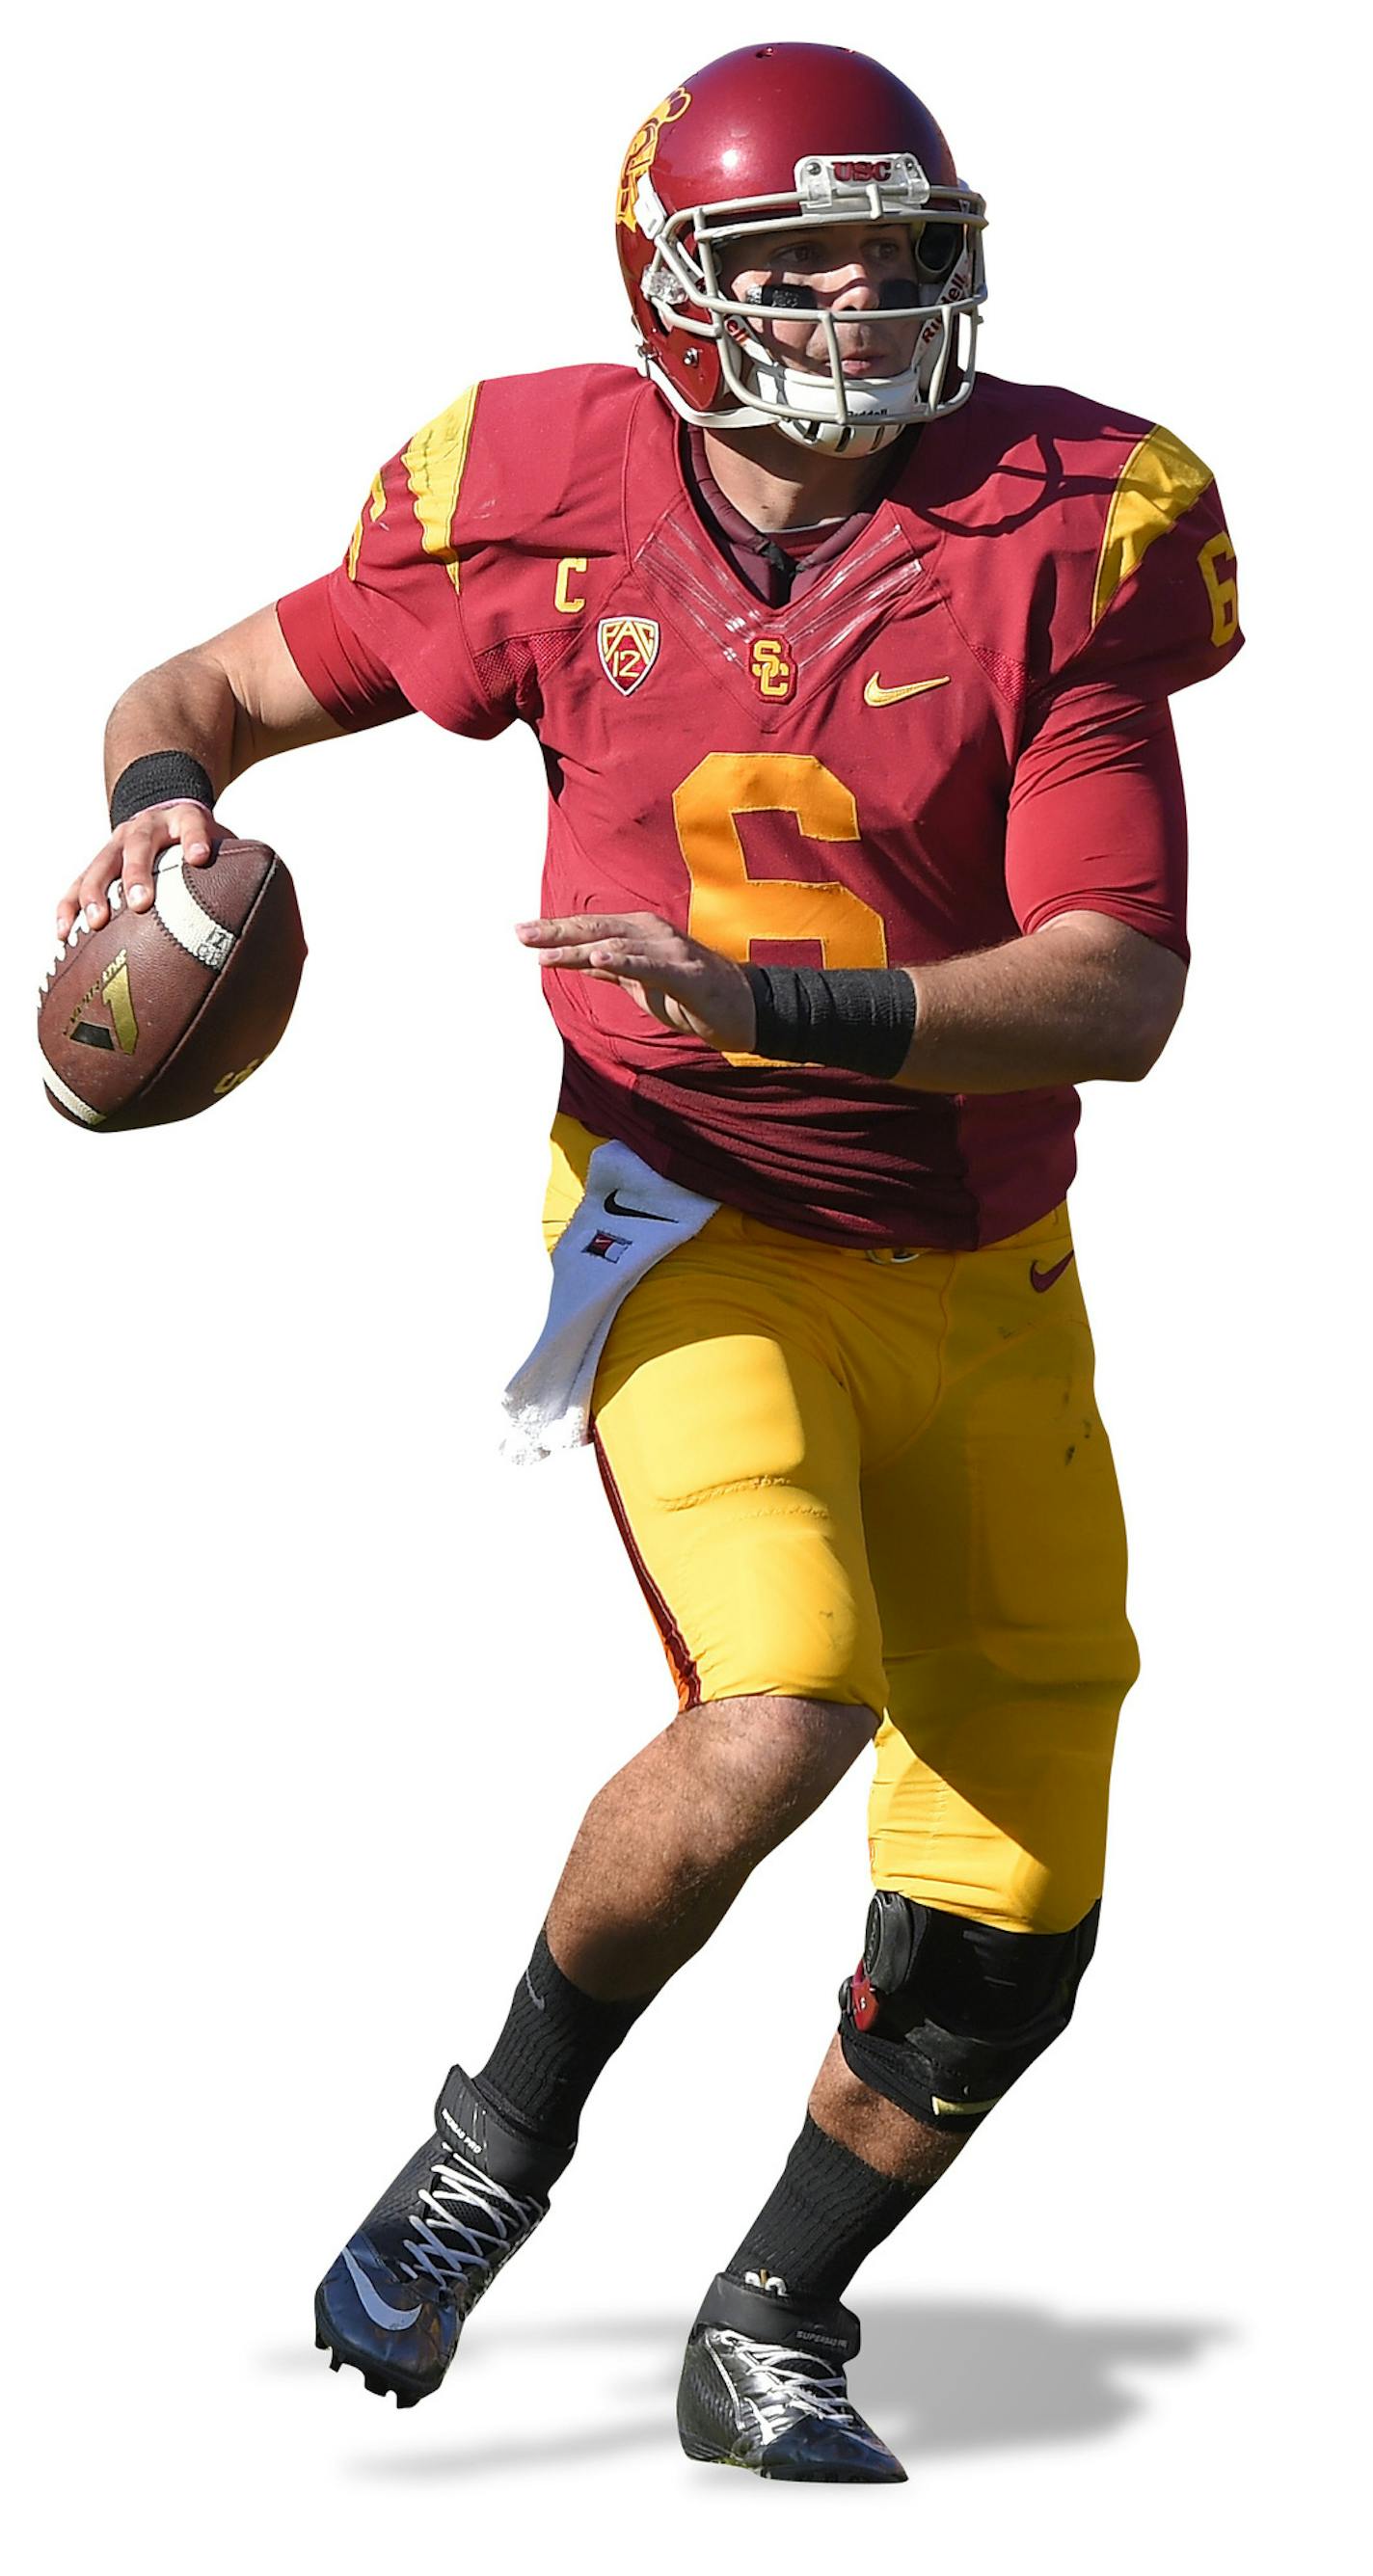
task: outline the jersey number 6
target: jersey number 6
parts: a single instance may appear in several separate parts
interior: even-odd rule
[[[1202,545],[1199,553],[1198,562],[1210,603],[1212,615],[1211,643],[1219,650],[1231,641],[1238,628],[1238,594],[1233,572],[1235,561],[1234,551],[1227,532],[1223,530]],[[1229,576],[1221,568],[1225,562],[1231,566]]]
[[[793,813],[802,836],[821,842],[857,842],[860,836],[853,794],[815,757],[800,754],[709,754],[675,792],[673,804],[677,835],[691,882],[688,936],[739,962],[749,962],[753,942],[818,942],[825,967],[879,967],[887,962],[886,933],[880,914],[849,888],[836,881],[762,879],[749,876],[737,818],[744,813],[775,811]]]

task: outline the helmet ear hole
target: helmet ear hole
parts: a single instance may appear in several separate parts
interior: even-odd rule
[[[943,284],[953,272],[963,246],[963,229],[959,225],[927,222],[921,226],[915,237],[914,252],[917,275],[923,283]]]

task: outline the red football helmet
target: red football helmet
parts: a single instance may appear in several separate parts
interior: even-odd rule
[[[639,129],[624,160],[617,204],[617,245],[637,327],[643,368],[683,419],[705,428],[774,426],[804,445],[860,456],[890,443],[906,425],[955,410],[972,392],[976,333],[986,290],[981,247],[985,202],[959,180],[943,134],[919,99],[879,63],[848,49],[800,42],[744,48],[707,66],[669,94]],[[912,363],[899,374],[845,378],[835,319],[813,303],[828,355],[828,372],[789,364],[756,333],[765,291],[734,301],[721,288],[750,237],[809,225],[909,227],[917,283],[882,291],[884,320],[923,321]],[[803,299],[789,288],[776,298],[794,306]]]

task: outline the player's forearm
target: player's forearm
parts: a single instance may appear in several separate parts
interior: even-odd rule
[[[208,657],[193,651],[179,656],[139,678],[121,696],[108,719],[104,748],[106,795],[132,761],[155,752],[173,750],[188,753],[208,773],[217,796],[248,760],[236,757],[241,714],[226,672]]]
[[[1157,1059],[1179,1010],[1185,971],[1180,960],[1143,936],[1103,922],[1099,937],[1075,914],[1003,947],[910,970],[918,999],[915,1031],[898,1082],[904,1087],[952,1093],[996,1093],[1101,1080],[1140,1080]]]

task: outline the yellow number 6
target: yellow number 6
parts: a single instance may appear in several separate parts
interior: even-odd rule
[[[819,760],[806,754],[708,754],[678,789],[673,800],[678,839],[692,883],[688,935],[734,959],[748,960],[753,941],[816,941],[827,967],[875,966],[887,963],[885,930],[881,915],[841,881],[758,879],[749,875],[737,817],[770,810],[793,814],[803,837],[820,842],[853,843],[860,837],[854,796]]]
[[[1233,568],[1235,561],[1234,549],[1226,531],[1222,530],[1200,549],[1198,562],[1211,604],[1212,614],[1211,642],[1219,649],[1231,641],[1238,630],[1238,592],[1233,574],[1223,577],[1218,570],[1219,559],[1227,557]]]
[[[749,874],[737,820],[742,815],[768,811],[792,814],[802,837],[819,843],[855,843],[860,836],[855,800],[841,780],[810,754],[712,754],[703,759],[677,790],[673,802],[678,839],[691,882],[688,935],[740,962],[749,961],[753,942],[816,942],[826,967],[879,967],[887,962],[886,930],[881,915],[839,879],[758,879]],[[757,1063],[760,1058],[730,1055],[731,1063]]]

